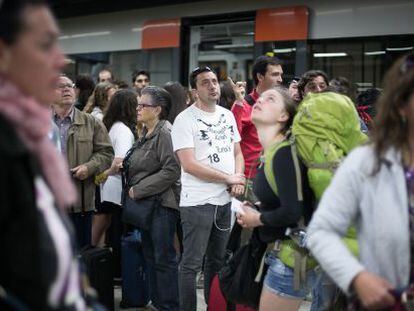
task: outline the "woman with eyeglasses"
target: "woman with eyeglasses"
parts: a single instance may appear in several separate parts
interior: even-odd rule
[[[178,203],[176,199],[174,188],[176,183],[180,176],[180,167],[174,155],[170,132],[171,124],[166,120],[171,108],[171,96],[165,89],[154,86],[148,86],[142,89],[137,109],[137,122],[144,124],[144,130],[141,136],[129,152],[126,176],[128,176],[127,185],[128,194],[131,199],[137,200],[155,195],[159,196],[159,203],[153,212],[151,223],[148,230],[142,230],[142,240],[144,256],[149,266],[149,272],[151,288],[151,301],[158,310],[178,310],[178,266],[174,242],[174,237],[178,213]]]
[[[371,143],[356,149],[347,157],[336,173],[330,185],[324,194],[309,226],[309,236],[308,245],[323,269],[345,293],[355,293],[361,305],[354,309],[387,310],[395,304],[400,292],[414,283],[414,54],[410,54],[396,61],[384,78],[384,90],[378,102],[378,113],[374,122],[374,130]],[[352,223],[356,225],[359,247],[359,258],[355,258],[340,239]]]
[[[85,310],[85,305],[79,286],[80,282],[78,266],[73,249],[74,242],[65,209],[74,204],[76,200],[76,191],[71,181],[67,164],[48,137],[51,124],[51,118],[49,106],[55,99],[60,73],[65,64],[65,58],[58,44],[59,29],[46,1],[36,0],[2,0],[0,4],[0,160],[3,165],[0,171],[0,243],[1,247],[0,266],[0,310]]]

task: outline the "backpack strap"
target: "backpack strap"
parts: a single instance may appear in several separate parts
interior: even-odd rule
[[[275,177],[273,169],[273,159],[279,149],[285,146],[290,146],[295,172],[297,188],[297,193],[298,201],[303,202],[303,191],[302,176],[300,168],[296,145],[292,136],[290,140],[286,140],[274,146],[264,153],[264,170],[266,179],[275,194],[278,195],[278,191]],[[293,255],[293,266],[292,266],[294,273],[294,289],[299,290],[302,283],[306,281],[308,253],[303,253],[302,251],[298,251],[295,247],[289,247],[289,257]],[[297,226],[304,228],[305,226],[305,221],[302,215]],[[274,249],[278,248],[280,252],[282,245],[272,243],[270,247]],[[280,243],[286,248],[289,243],[295,243],[290,240],[285,240]],[[282,260],[286,265],[288,264]]]
[[[303,202],[303,193],[302,176],[299,163],[296,146],[294,142],[284,140],[284,141],[273,146],[268,150],[263,153],[264,167],[264,171],[266,179],[274,194],[278,195],[278,190],[274,173],[273,166],[273,159],[279,149],[286,146],[290,146],[292,157],[294,164],[296,179],[297,189],[298,201]]]
[[[298,201],[303,202],[303,193],[302,176],[299,163],[296,145],[295,143],[291,143],[291,150],[292,158],[294,163],[295,171],[296,178],[297,188]]]
[[[278,190],[275,177],[274,175],[273,164],[273,159],[279,149],[290,144],[289,141],[285,140],[274,145],[269,148],[269,149],[264,151],[262,156],[262,160],[264,163],[264,171],[266,179],[266,180],[274,193],[278,196]]]

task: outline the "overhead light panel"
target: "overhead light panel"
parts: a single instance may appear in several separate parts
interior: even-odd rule
[[[244,48],[253,47],[253,44],[251,43],[247,43],[243,44],[228,44],[214,45],[213,49],[222,49],[239,48]]]
[[[296,48],[285,48],[283,49],[273,49],[273,52],[276,53],[282,54],[283,53],[290,53],[296,51]]]
[[[111,31],[103,31],[99,32],[81,33],[77,34],[69,35],[63,35],[58,38],[61,40],[72,39],[77,38],[90,37],[101,36],[110,35],[111,33]]]
[[[409,46],[411,47],[404,47],[386,48],[387,51],[403,51],[412,50],[413,48],[413,46]]]
[[[356,84],[361,87],[372,87],[373,85],[373,83],[371,82],[357,82],[354,84]]]
[[[385,55],[386,53],[386,51],[373,51],[369,52],[364,52],[364,55],[369,56],[381,55]]]
[[[344,52],[339,52],[335,53],[315,53],[312,55],[316,58],[321,58],[338,57],[344,57],[348,56],[348,54]]]

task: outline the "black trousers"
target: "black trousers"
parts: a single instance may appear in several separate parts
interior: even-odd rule
[[[77,244],[78,249],[82,249],[82,248],[91,244],[92,216],[93,212],[72,213],[68,213],[74,228]]]

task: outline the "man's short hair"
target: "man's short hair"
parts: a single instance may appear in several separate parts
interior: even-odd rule
[[[149,71],[145,70],[135,70],[132,75],[132,83],[135,83],[136,78],[140,75],[144,75],[148,77],[148,80],[151,80]]]
[[[254,81],[256,86],[258,85],[258,81],[257,74],[265,75],[267,70],[267,66],[270,65],[282,65],[282,61],[276,57],[269,56],[267,55],[262,55],[264,56],[259,56],[255,61],[253,65],[253,70],[252,72]]]
[[[306,85],[310,82],[315,78],[319,76],[323,77],[324,80],[327,86],[329,86],[328,76],[327,75],[324,71],[320,70],[309,70],[303,74],[298,84],[298,89],[301,97],[302,95],[303,97],[304,90]]]
[[[110,80],[111,78],[111,82],[114,78],[115,79],[113,71],[109,68],[104,68],[100,70],[98,74],[98,79],[99,79],[99,75],[103,72],[109,72],[111,77]],[[101,81],[97,81],[99,82]]]
[[[294,76],[289,82],[287,85],[288,85],[288,87],[293,83],[298,83],[300,81],[300,77]]]
[[[190,77],[190,85],[192,89],[196,89],[196,80],[198,75],[205,72],[211,72],[215,74],[217,76],[216,72],[214,70],[207,66],[203,66],[201,67],[197,67],[191,72]]]

